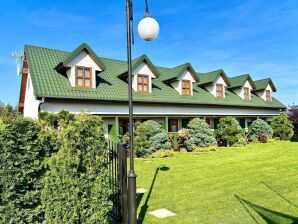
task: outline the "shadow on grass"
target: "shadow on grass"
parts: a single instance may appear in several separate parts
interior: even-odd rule
[[[138,224],[142,224],[148,210],[148,203],[155,183],[155,181],[159,171],[167,171],[171,168],[164,166],[163,166],[161,167],[156,168],[154,176],[149,190],[148,194],[144,203],[141,208],[140,212],[138,216]],[[142,193],[137,195],[137,206],[138,208],[141,201],[144,194],[145,193]]]
[[[280,197],[291,205],[297,208],[298,208],[298,206],[290,200],[288,199],[272,187],[265,182],[263,180],[261,183],[265,186],[270,190]]]
[[[243,199],[237,195],[235,195],[236,199],[243,205],[246,210],[254,220],[257,224],[258,222],[256,219],[248,209],[246,206],[250,207],[250,208],[263,218],[263,220],[265,220],[267,224],[298,224],[298,217],[295,217],[291,215],[272,210],[266,208],[253,203],[247,200]]]

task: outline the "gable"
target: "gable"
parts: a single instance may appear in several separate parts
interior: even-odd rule
[[[151,69],[146,62],[142,62],[132,71],[132,75],[134,76],[138,74],[149,75],[149,77],[153,78],[157,78],[153,71]]]
[[[72,59],[66,64],[64,65],[67,67],[80,66],[89,67],[93,68],[93,69],[98,71],[102,71],[102,70],[94,61],[87,52],[83,50]]]
[[[190,80],[192,82],[196,82],[196,81],[192,73],[191,73],[188,69],[184,71],[179,78],[179,80]]]

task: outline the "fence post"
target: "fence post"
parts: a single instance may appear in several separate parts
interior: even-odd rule
[[[119,165],[119,169],[120,185],[120,193],[121,211],[122,223],[124,224],[128,224],[128,217],[127,198],[127,159],[126,144],[120,143],[118,145]]]

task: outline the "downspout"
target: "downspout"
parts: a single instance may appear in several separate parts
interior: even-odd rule
[[[39,104],[38,109],[38,113],[40,113],[41,109],[42,106],[45,101],[45,97],[42,97]]]

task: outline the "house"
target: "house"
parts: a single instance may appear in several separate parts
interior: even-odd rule
[[[276,90],[271,78],[255,81],[248,74],[229,78],[222,69],[206,73],[197,73],[191,64],[187,63],[171,68],[156,66],[145,54],[132,61],[133,73],[133,85],[134,115],[136,120],[154,119],[161,124],[167,132],[176,132],[187,125],[188,121],[194,117],[203,117],[213,129],[220,118],[229,115],[237,118],[244,129],[255,119],[260,118],[267,119],[278,114],[287,108],[272,96]],[[128,103],[127,62],[98,56],[87,44],[83,43],[72,52],[63,51],[34,46],[26,45],[24,49],[25,57],[23,64],[19,106],[20,111],[27,117],[37,118],[39,112],[44,111],[56,113],[63,109],[75,114],[83,111],[102,116],[107,128],[107,135],[116,135],[128,131]]]

